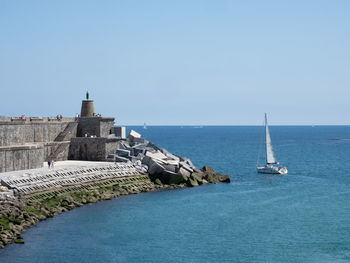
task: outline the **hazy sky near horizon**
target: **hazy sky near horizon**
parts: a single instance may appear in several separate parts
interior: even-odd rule
[[[81,102],[87,89],[95,103],[95,111],[105,116],[114,116],[119,124],[180,125],[257,125],[262,123],[264,111],[269,114],[269,123],[278,125],[292,124],[350,124],[350,1],[343,0],[245,1],[207,1],[203,0],[157,1],[14,1],[0,0],[0,88],[1,94],[0,115],[54,116],[58,114],[73,116],[80,111]]]

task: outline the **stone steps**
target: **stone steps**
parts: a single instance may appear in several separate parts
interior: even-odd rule
[[[78,122],[72,122],[68,123],[64,130],[60,133],[58,135],[55,139],[54,141],[65,141],[70,140],[71,136],[72,137],[70,133],[72,133],[74,129],[78,126]],[[70,135],[69,138],[67,138],[67,135]]]
[[[39,174],[27,173],[21,176],[17,176],[16,178],[3,178],[1,183],[12,189],[17,189],[18,192],[23,195],[29,195],[42,192],[55,190],[76,185],[81,185],[88,184],[93,182],[100,183],[110,180],[114,180],[120,178],[139,176],[143,176],[133,165],[118,163],[119,164],[108,165],[97,167],[80,168],[76,169],[63,170],[48,170],[47,172]]]
[[[103,187],[113,186],[117,185],[121,187],[127,187],[130,189],[136,188],[138,186],[143,186],[145,187],[150,186],[154,186],[147,175],[139,175],[141,176],[131,177],[117,178],[109,180],[92,182],[85,184],[68,186],[61,189],[56,189],[49,191],[38,193],[33,193],[26,196],[27,199],[32,200],[36,200],[53,197],[53,196],[65,194],[70,192],[74,192],[89,191]]]

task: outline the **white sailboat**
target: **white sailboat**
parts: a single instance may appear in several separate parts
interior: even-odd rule
[[[145,122],[143,128],[143,129],[147,129],[147,126]]]
[[[278,163],[276,159],[273,151],[272,144],[267,121],[267,116],[265,112],[265,131],[266,139],[265,137],[266,151],[266,165],[264,166],[259,167],[257,162],[257,173],[274,174],[287,174],[288,172],[287,167],[283,167]],[[259,157],[258,160],[259,162]]]

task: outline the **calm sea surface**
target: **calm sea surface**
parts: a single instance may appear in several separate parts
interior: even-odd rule
[[[220,184],[175,190],[131,195],[78,208],[41,223],[24,233],[25,245],[11,245],[0,251],[0,263],[99,262],[243,262],[350,262],[350,139],[350,126],[317,126],[313,128],[304,126],[272,126],[270,130],[277,159],[288,166],[289,174],[285,176],[271,176],[256,173],[255,168],[259,147],[263,131],[262,127],[208,127],[198,128],[186,127],[148,127],[147,131],[139,127],[132,127],[151,141],[180,155],[189,157],[198,168],[207,163],[222,173],[230,173],[232,184]]]

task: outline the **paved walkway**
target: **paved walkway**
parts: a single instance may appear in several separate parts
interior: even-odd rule
[[[87,161],[82,161],[70,160],[68,161],[58,161],[54,163],[54,168],[48,168],[48,166],[47,162],[44,162],[42,168],[31,169],[27,170],[12,171],[3,173],[0,173],[0,179],[4,178],[14,177],[12,178],[19,177],[20,177],[26,174],[45,174],[51,171],[60,170],[64,170],[77,169],[81,168],[107,166],[115,164],[113,162],[109,162]]]

